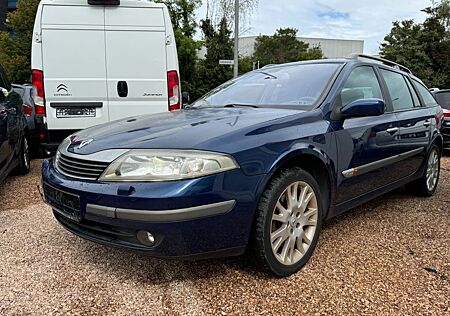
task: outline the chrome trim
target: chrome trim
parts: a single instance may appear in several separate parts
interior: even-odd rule
[[[150,210],[138,210],[115,208],[89,204],[86,207],[86,213],[93,215],[119,219],[146,222],[160,223],[163,222],[179,222],[226,214],[232,210],[236,203],[235,199],[223,202],[181,209],[167,210],[160,210],[156,211]]]
[[[380,168],[388,166],[414,156],[424,151],[424,148],[419,148],[414,150],[390,157],[380,160],[364,165],[354,168],[343,171],[342,174],[345,178],[351,178],[358,175],[362,175],[371,172]]]
[[[59,151],[66,156],[76,159],[86,160],[90,160],[98,162],[110,163],[127,152],[130,150],[128,149],[115,149],[105,150],[90,154],[82,155],[84,154],[75,154],[68,151],[68,148],[71,144],[70,139],[66,138],[59,147]]]

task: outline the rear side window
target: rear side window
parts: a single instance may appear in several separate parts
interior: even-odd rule
[[[361,66],[353,70],[346,82],[342,90],[340,95],[342,106],[344,106],[354,101],[362,99],[368,99],[372,98],[383,99],[381,89],[376,75],[373,68],[369,66]]]
[[[416,107],[420,107],[421,105],[420,100],[416,92],[408,78],[404,77],[406,82],[407,82],[408,87],[413,98],[414,106]]]
[[[414,105],[412,97],[406,81],[403,75],[395,72],[383,69],[379,69],[386,83],[391,99],[394,111],[399,111],[414,108]]]
[[[420,83],[415,80],[414,79],[414,84],[416,87],[423,100],[425,106],[434,106],[437,104],[436,101],[430,91]]]
[[[437,92],[435,95],[436,98],[438,102],[441,107],[446,109],[450,109],[450,91],[445,91],[447,92]]]

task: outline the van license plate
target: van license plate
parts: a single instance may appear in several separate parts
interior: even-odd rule
[[[89,117],[96,117],[96,109],[94,108],[59,108],[57,109],[56,110],[56,117],[59,118],[64,118]]]

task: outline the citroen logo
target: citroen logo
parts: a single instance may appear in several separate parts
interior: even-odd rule
[[[61,84],[57,86],[57,92],[64,92],[68,93],[68,88],[65,84]]]
[[[78,149],[82,149],[84,147],[88,145],[95,140],[93,139],[88,139],[90,140],[85,140],[81,141],[80,146],[79,144]]]

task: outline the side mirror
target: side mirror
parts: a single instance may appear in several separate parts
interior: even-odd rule
[[[8,96],[9,94],[8,90],[2,87],[0,87],[0,92],[1,90],[0,97],[0,102],[4,102]]]
[[[189,105],[190,103],[190,97],[189,92],[182,92],[182,102],[183,108]]]
[[[360,117],[364,117],[379,116],[385,113],[385,102],[380,99],[361,99],[352,102],[348,104],[341,109],[341,114],[342,118]]]

